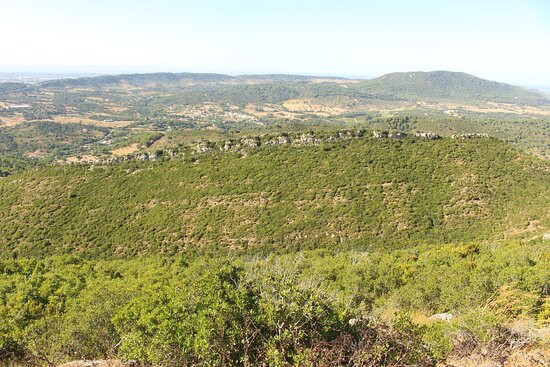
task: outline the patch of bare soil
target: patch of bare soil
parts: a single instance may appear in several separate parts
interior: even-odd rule
[[[330,116],[328,115],[339,114],[344,112],[347,110],[344,108],[324,105],[312,103],[306,99],[294,99],[283,102],[283,106],[287,109],[293,112],[312,112],[323,115]]]
[[[131,121],[103,121],[91,119],[85,116],[76,116],[58,115],[53,117],[53,121],[57,123],[65,123],[84,124],[96,126],[107,127],[123,127],[127,126],[133,122]]]
[[[502,103],[491,102],[487,102],[486,106],[482,106],[464,105],[448,103],[438,106],[442,109],[452,110],[461,109],[468,111],[480,113],[510,113],[520,115],[535,115],[550,116],[550,110],[536,107],[532,106],[524,106]]]
[[[0,125],[2,125],[8,127],[15,126],[19,124],[23,123],[26,121],[24,117],[20,115],[16,115],[16,116],[5,117],[5,116],[0,117]]]
[[[71,163],[97,163],[99,162],[99,158],[95,156],[91,155],[84,155],[79,157],[75,156],[70,156],[66,158],[66,162]]]
[[[479,342],[471,333],[464,331],[456,335],[453,342],[453,352],[446,362],[437,366],[439,367],[550,367],[550,327],[537,327],[533,324],[533,320],[518,320],[507,326],[496,327],[490,331],[491,339],[486,342]]]
[[[112,105],[109,107],[111,111],[116,112],[123,112],[129,110],[127,109],[129,108],[120,106]]]
[[[35,151],[27,153],[26,156],[30,158],[38,158],[42,157],[46,155],[46,153],[40,150],[35,150]]]
[[[444,364],[440,364],[439,367],[546,367],[550,366],[550,349],[538,349],[521,349],[513,351],[512,353],[503,360],[497,360],[483,356],[482,354],[476,354],[454,359],[452,358]]]
[[[139,144],[135,143],[134,144],[116,149],[112,150],[111,153],[114,156],[123,156],[134,153],[135,152],[138,150],[138,145]]]

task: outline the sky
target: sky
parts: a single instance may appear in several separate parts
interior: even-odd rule
[[[0,72],[64,72],[109,73],[170,71],[174,72],[267,73],[372,77],[395,71],[414,71],[447,70],[467,72],[483,78],[519,84],[550,85],[550,0],[425,0],[417,1],[395,0],[279,0],[275,1],[241,0],[0,0]]]

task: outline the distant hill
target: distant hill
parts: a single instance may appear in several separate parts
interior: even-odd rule
[[[426,101],[449,101],[466,102],[479,101],[534,105],[546,105],[550,103],[549,99],[541,93],[508,84],[485,80],[466,73],[445,71],[434,71],[432,72],[409,72],[388,74],[361,83],[360,87],[373,94],[396,96],[407,100]]]
[[[393,128],[408,132],[429,131],[447,135],[455,134],[482,133],[511,142],[541,157],[549,157],[550,98],[537,91],[482,79],[464,73],[437,71],[429,72],[394,73],[370,80],[365,80],[297,75],[231,75],[207,73],[158,73],[111,75],[53,80],[33,84],[15,83],[0,83],[0,153],[24,156],[29,154],[47,156],[101,154],[134,144],[139,134],[179,131],[183,134],[200,131],[230,131],[300,125],[356,126],[380,129]],[[381,119],[398,119],[388,126],[375,123]],[[38,134],[37,124],[48,127],[48,135]],[[98,128],[116,130],[104,139],[106,133]]]
[[[112,86],[120,84],[145,87],[162,86],[193,85],[214,84],[219,83],[223,84],[228,83],[234,84],[247,83],[278,83],[301,82],[307,82],[315,80],[332,81],[343,81],[348,80],[343,78],[329,77],[317,77],[297,75],[273,74],[242,75],[232,76],[224,74],[210,73],[148,73],[144,74],[131,74],[109,75],[89,77],[60,79],[43,82],[40,86],[48,88],[87,87],[99,88],[103,87]]]
[[[14,251],[22,256],[36,256],[65,253],[82,253],[95,256],[171,253],[191,249],[218,248],[280,250],[284,248],[349,247],[367,249],[373,246],[399,247],[422,243],[442,243],[494,239],[543,231],[548,224],[548,195],[550,183],[547,164],[529,156],[496,139],[477,138],[469,140],[365,139],[308,146],[267,146],[242,152],[199,154],[152,162],[133,161],[105,166],[55,166],[32,169],[0,179],[0,255],[9,256]]]
[[[90,77],[67,79],[62,79],[47,81],[40,84],[41,87],[51,88],[70,87],[103,87],[122,83],[137,86],[167,85],[166,86],[183,83],[211,83],[228,82],[236,79],[228,75],[209,73],[148,73],[146,74],[131,74],[109,75]]]
[[[208,94],[210,102],[225,101],[232,91],[220,90],[225,84],[240,85],[238,92],[248,88],[252,91],[246,93],[251,95],[255,93],[254,87],[249,84],[274,84],[278,87],[271,88],[278,96],[269,96],[269,88],[262,90],[263,98],[251,98],[251,102],[263,102],[282,101],[278,88],[284,87],[293,91],[285,98],[290,99],[299,97],[310,98],[328,97],[347,98],[363,101],[390,100],[435,102],[439,101],[461,103],[489,102],[536,106],[550,105],[550,98],[542,93],[513,85],[486,80],[465,73],[445,71],[434,71],[432,72],[417,72],[393,73],[365,81],[351,80],[343,78],[269,74],[265,75],[248,75],[232,76],[223,74],[203,73],[160,73],[111,75],[47,81],[37,86],[41,88],[67,88],[82,87],[98,89],[117,87],[137,87],[141,89],[186,87],[186,93],[203,95]],[[212,89],[205,91],[200,87],[208,86]],[[346,83],[346,88],[338,87],[340,83]],[[242,104],[248,101],[238,96]]]
[[[0,83],[0,93],[12,92],[22,90],[27,88],[27,86],[25,83],[13,82],[6,82],[4,83]]]

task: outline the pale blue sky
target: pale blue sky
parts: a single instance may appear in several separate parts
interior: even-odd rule
[[[391,71],[447,70],[464,71],[483,77],[501,81],[550,85],[550,0],[427,0],[421,1],[387,0],[376,1],[334,0],[223,1],[219,0],[0,0],[0,71],[35,71],[130,72],[175,71],[238,73],[292,73],[355,76],[377,76]]]

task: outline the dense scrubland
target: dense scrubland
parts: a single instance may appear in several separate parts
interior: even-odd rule
[[[550,359],[550,172],[549,153],[549,100],[539,93],[458,73],[394,73],[368,81],[283,75],[160,74],[109,76],[50,81],[36,84],[0,83],[0,366],[53,366],[77,359],[113,359],[143,366],[521,366],[547,366]],[[451,140],[451,134],[468,134]]]
[[[177,366],[196,365],[219,366],[434,366],[438,363],[473,355],[502,364],[517,350],[548,350],[548,339],[543,336],[550,319],[549,278],[549,243],[543,236],[548,229],[549,164],[493,138],[427,140],[409,137],[404,139],[355,139],[306,145],[263,146],[231,152],[214,151],[143,162],[135,160],[116,164],[31,167],[0,180],[0,250],[0,356],[5,363],[28,365],[53,365],[74,359],[113,358],[138,361],[142,365]],[[429,316],[445,312],[444,320]]]
[[[495,139],[477,138],[462,141],[447,139],[431,141],[420,138],[392,139],[366,139],[332,143],[327,142],[309,146],[266,146],[233,152],[189,155],[151,162],[134,161],[108,165],[47,166],[29,170],[0,180],[0,242],[2,255],[37,256],[77,253],[94,257],[127,256],[162,253],[170,254],[189,250],[215,248],[261,251],[281,251],[334,246],[351,248],[392,247],[427,242],[445,242],[504,239],[516,235],[532,235],[548,225],[548,164],[523,153]]]
[[[486,357],[502,362],[514,348],[542,344],[531,331],[546,324],[550,316],[548,243],[539,240],[485,244],[420,245],[402,250],[344,251],[321,250],[301,251],[280,255],[227,257],[223,258],[176,256],[94,261],[75,256],[57,256],[39,260],[25,259],[0,261],[0,349],[3,358],[45,364],[83,358],[115,357],[164,366],[204,365],[243,366],[247,365],[382,366],[431,366],[450,354],[468,355],[489,348]],[[435,312],[451,312],[454,317],[450,322],[428,319]],[[507,326],[511,320],[523,320],[513,327]]]

